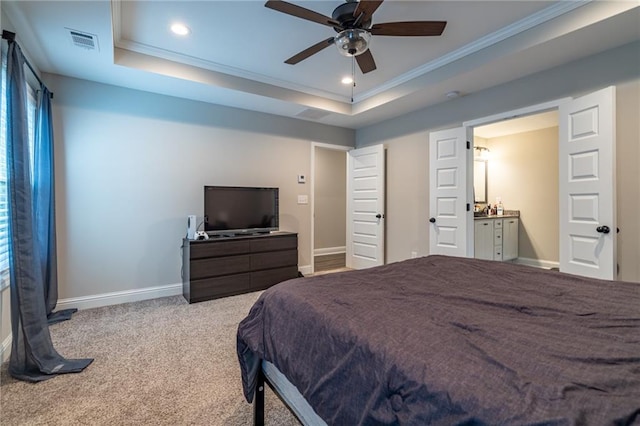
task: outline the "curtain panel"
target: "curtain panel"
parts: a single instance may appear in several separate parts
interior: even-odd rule
[[[39,239],[36,232],[38,224],[43,220],[37,220],[31,180],[27,109],[27,95],[24,71],[25,59],[21,50],[16,42],[9,42],[7,69],[7,133],[6,153],[7,165],[9,233],[9,255],[11,298],[12,348],[9,364],[9,371],[12,376],[21,380],[36,382],[48,379],[56,374],[82,371],[93,359],[66,359],[56,352],[52,344],[47,317],[47,305],[45,291],[45,275],[51,273],[52,269],[43,268]],[[52,213],[48,210],[40,213],[49,216],[48,222]],[[41,210],[46,206],[38,205]],[[51,244],[48,238],[46,244]]]

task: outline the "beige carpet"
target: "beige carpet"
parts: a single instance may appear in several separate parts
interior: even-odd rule
[[[252,425],[252,407],[242,396],[240,372],[235,350],[237,324],[248,312],[259,293],[237,296],[189,305],[179,296],[80,311],[70,320],[50,327],[55,349],[66,358],[95,358],[94,362],[82,373],[61,375],[44,382],[34,384],[16,381],[7,374],[7,363],[3,364],[0,376],[1,395],[0,420],[1,425],[124,425],[128,424],[179,425]],[[269,389],[266,395],[266,425],[299,425],[298,421]]]

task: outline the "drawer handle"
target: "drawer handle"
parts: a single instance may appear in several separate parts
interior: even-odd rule
[[[483,226],[488,226],[488,223],[483,223]]]

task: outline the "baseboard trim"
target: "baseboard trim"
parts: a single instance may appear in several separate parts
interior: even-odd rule
[[[338,247],[333,247],[314,249],[314,256],[326,255],[341,254],[346,253],[346,246],[342,246]]]
[[[182,294],[182,284],[179,283],[161,286],[150,287],[139,289],[99,294],[87,296],[63,299],[58,300],[56,310],[76,308],[80,310],[113,305],[140,301],[164,297],[174,296]]]
[[[306,276],[309,275],[311,275],[312,272],[311,265],[302,265],[304,266],[299,266],[298,271],[299,269],[299,272]]]
[[[4,362],[8,360],[10,356],[11,351],[12,339],[12,334],[9,334],[2,343],[2,345],[0,355],[0,362]]]
[[[550,261],[537,259],[519,257],[513,261],[514,263],[541,268],[548,269],[555,268],[559,268],[559,262]]]

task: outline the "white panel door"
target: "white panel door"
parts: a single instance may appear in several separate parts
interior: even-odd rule
[[[355,269],[363,269],[384,264],[384,242],[385,168],[384,145],[378,145],[364,148],[351,150],[348,157],[347,199],[347,243],[346,266]]]
[[[616,279],[616,258],[615,137],[615,87],[609,87],[580,98],[572,100],[560,106],[560,136],[559,165],[560,187],[559,195],[560,215],[560,270],[567,273],[604,279]]]
[[[429,165],[430,181],[430,254],[438,254],[463,257],[473,257],[473,232],[473,213],[469,207],[473,201],[473,183],[471,146],[467,141],[472,141],[471,128],[463,127],[430,133]]]

